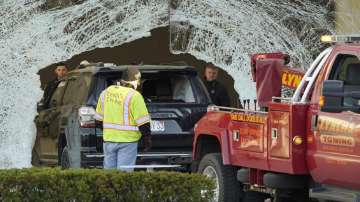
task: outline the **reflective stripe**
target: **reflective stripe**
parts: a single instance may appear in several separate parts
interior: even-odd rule
[[[126,131],[137,131],[139,130],[137,126],[121,125],[109,123],[104,123],[103,126],[104,129],[112,129]]]
[[[142,125],[142,124],[150,121],[150,117],[151,116],[147,115],[145,116],[144,116],[136,120],[137,125]]]
[[[97,120],[103,120],[103,115],[98,113],[95,113],[94,118]]]
[[[133,96],[135,91],[134,90],[130,90],[127,95],[124,103],[124,107],[123,109],[124,115],[123,117],[124,125],[129,125],[129,109],[130,109],[129,105],[131,104],[130,101],[132,97]]]
[[[100,95],[100,100],[102,113],[104,113],[105,109],[104,108],[104,99],[106,90],[102,91],[102,93]]]

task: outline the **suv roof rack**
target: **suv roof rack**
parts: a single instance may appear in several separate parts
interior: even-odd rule
[[[188,64],[184,61],[172,61],[174,62],[170,62],[160,63],[160,65],[167,65],[182,66],[188,66]]]
[[[117,66],[113,63],[106,63],[102,62],[92,63],[86,61],[82,61],[77,67],[76,69],[81,69],[89,67],[100,67],[107,68],[115,66]]]
[[[324,35],[319,39],[324,43],[340,43],[338,42],[347,43],[359,43],[360,41],[360,35]]]

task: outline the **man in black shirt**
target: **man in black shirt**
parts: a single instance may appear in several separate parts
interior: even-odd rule
[[[218,68],[213,65],[214,64],[208,63],[205,68],[205,85],[208,91],[210,96],[213,103],[214,104],[218,106],[225,106],[229,107],[230,106],[230,102],[229,97],[227,91],[222,84],[221,84],[217,81],[218,73]]]
[[[61,62],[59,63],[58,63],[55,70],[56,78],[48,83],[44,91],[43,106],[46,108],[48,108],[52,94],[54,93],[58,85],[60,80],[65,76],[67,72],[67,68],[65,64]]]

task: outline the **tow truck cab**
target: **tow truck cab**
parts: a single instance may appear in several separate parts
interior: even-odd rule
[[[342,201],[356,201],[360,199],[360,177],[357,173],[360,168],[360,113],[360,43],[360,37],[348,36],[324,36],[321,41],[334,43],[319,55],[305,74],[292,98],[276,98],[267,103],[267,111],[257,111],[217,107],[213,107],[196,125],[195,132],[193,156],[197,171],[215,179],[218,186],[214,201],[234,201],[241,197],[245,201],[249,201],[249,197],[260,201],[268,197],[273,197],[277,200],[290,201],[306,201],[310,198],[321,200]]]

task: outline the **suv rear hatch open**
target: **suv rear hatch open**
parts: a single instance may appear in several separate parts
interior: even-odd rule
[[[142,163],[160,164],[169,163],[191,163],[191,156],[193,137],[193,128],[196,122],[206,113],[207,107],[210,103],[210,99],[203,84],[199,78],[194,68],[156,68],[157,66],[146,67],[139,68],[142,73],[141,85],[139,90],[142,94],[147,105],[152,120],[151,124],[152,136],[152,147],[150,151],[145,154],[141,152],[144,144],[140,141],[139,150],[139,160],[143,161]],[[117,80],[121,77],[122,72],[116,69],[101,70],[95,75],[92,93],[89,97],[87,104],[94,107],[101,92],[110,85],[115,85]],[[97,130],[97,148],[98,152],[102,152],[102,137],[101,130]]]

